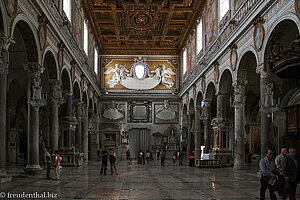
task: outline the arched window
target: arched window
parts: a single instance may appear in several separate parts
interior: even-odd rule
[[[182,55],[183,59],[183,74],[185,74],[187,70],[187,49],[185,49],[183,53],[183,57]]]
[[[223,20],[222,19],[228,11],[230,7],[230,0],[219,0],[219,4],[220,16],[219,20]]]
[[[95,47],[94,56],[94,70],[97,75],[98,73],[98,52],[96,48]]]
[[[197,45],[196,43],[197,47],[197,55],[199,54],[203,47],[202,48],[203,37],[202,33],[203,27],[202,20],[201,18],[200,22],[197,27]]]
[[[84,50],[87,55],[88,55],[88,31],[86,22],[84,20]]]
[[[70,22],[71,20],[71,0],[63,0],[63,11],[64,11],[66,15]]]

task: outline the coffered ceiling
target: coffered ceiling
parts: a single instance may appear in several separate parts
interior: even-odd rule
[[[197,19],[200,15],[205,5],[206,0],[80,0],[86,16],[88,18],[90,27],[100,48],[100,53],[108,55],[138,54],[139,55],[179,55],[181,49],[188,38],[189,34],[196,24]]]

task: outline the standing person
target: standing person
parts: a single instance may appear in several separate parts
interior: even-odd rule
[[[153,154],[151,149],[150,152],[150,161],[153,161]]]
[[[145,165],[145,152],[144,151],[140,151],[142,152],[142,164]]]
[[[46,178],[49,179],[50,179],[51,161],[52,162],[51,152],[51,148],[49,147],[48,146],[45,150],[45,154],[46,170]]]
[[[182,160],[183,162],[183,154],[179,149],[179,166],[182,166],[183,165]]]
[[[113,175],[113,168],[115,170],[115,174],[117,175],[116,164],[115,165],[116,159],[116,154],[110,147],[109,152],[109,157],[111,169],[111,175]]]
[[[55,162],[56,168],[55,170],[56,180],[59,180],[60,178],[60,169],[62,168],[60,163],[62,159],[58,152],[58,150],[55,150]]]
[[[165,165],[164,164],[165,158],[165,152],[166,151],[162,150],[161,155],[161,166]]]
[[[281,154],[276,157],[275,160],[275,164],[279,172],[278,179],[278,190],[279,196],[282,196],[284,191],[285,186],[284,171],[284,165],[286,164],[284,164],[286,157],[287,153],[287,149],[286,148],[282,148],[281,150]]]
[[[106,175],[107,166],[107,162],[108,156],[107,146],[105,146],[104,151],[103,149],[101,153],[102,163],[101,170],[100,174],[102,174]]]
[[[284,163],[284,173],[286,184],[284,193],[282,198],[285,199],[289,196],[289,199],[292,200],[296,200],[295,196],[296,192],[297,184],[299,182],[300,170],[300,164],[299,159],[296,158],[296,149],[294,148],[289,149],[289,151],[290,155],[286,157],[286,159]]]
[[[149,164],[150,158],[150,154],[149,150],[147,150],[146,155],[147,164]]]
[[[273,154],[273,153],[271,149],[269,149],[264,153],[266,153],[266,157],[261,159],[259,164],[260,168],[261,177],[260,182],[261,182],[260,193],[260,200],[264,200],[265,198],[265,193],[268,187],[269,191],[271,200],[275,200],[277,199],[275,193],[275,187],[274,183],[276,180],[276,176],[274,173],[276,169],[275,163],[273,159],[272,160]]]
[[[127,160],[130,160],[130,150],[128,149],[126,153],[127,157]]]
[[[156,150],[157,160],[159,160],[160,156],[160,151],[158,149]]]
[[[173,158],[172,156],[173,164],[174,166],[177,158],[176,153],[176,152],[173,152]]]

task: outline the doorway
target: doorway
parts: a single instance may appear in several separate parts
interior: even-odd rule
[[[134,128],[129,131],[129,147],[131,154],[131,158],[137,158],[138,156],[139,151],[142,150],[145,152],[148,150],[149,150],[149,142],[150,138],[148,129],[146,128]]]

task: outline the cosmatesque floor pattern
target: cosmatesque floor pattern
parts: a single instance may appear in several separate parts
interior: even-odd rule
[[[156,160],[147,165],[138,165],[135,159],[131,161],[119,161],[117,167],[118,171],[118,175],[110,175],[110,166],[108,163],[108,176],[100,175],[100,161],[94,161],[80,167],[64,167],[61,172],[61,179],[58,181],[54,179],[54,170],[51,170],[51,175],[53,179],[49,180],[45,178],[45,169],[41,175],[25,175],[22,166],[8,166],[8,174],[13,175],[13,181],[0,185],[0,197],[6,195],[5,199],[9,199],[7,195],[18,194],[31,194],[38,193],[39,195],[48,194],[48,199],[54,198],[59,199],[130,199],[135,200],[160,199],[169,200],[176,199],[223,200],[238,200],[259,199],[259,177],[257,164],[253,164],[245,170],[237,171],[230,168],[212,168],[208,169],[189,167],[186,162],[184,166],[173,165],[171,161],[167,161],[165,166],[160,166]],[[300,189],[298,186],[297,193],[297,198],[300,199]],[[265,199],[269,199],[269,194],[267,191]]]

